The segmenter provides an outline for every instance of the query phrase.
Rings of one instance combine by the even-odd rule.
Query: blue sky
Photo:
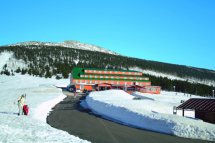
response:
[[[215,0],[102,0],[35,0],[23,0],[19,1],[9,0],[2,0],[0,3],[0,32],[1,36],[0,41],[0,45],[26,41],[41,41],[60,42],[66,40],[76,40],[101,46],[119,53],[128,56],[151,60],[211,69],[215,70]]]

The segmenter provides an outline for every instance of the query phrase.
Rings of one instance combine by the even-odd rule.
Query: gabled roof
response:
[[[111,87],[113,85],[111,84],[106,83],[102,83],[100,84],[95,84],[99,87]]]
[[[127,86],[127,88],[133,88],[131,87],[136,88],[134,87],[139,88],[144,88],[142,86],[136,85],[129,85],[131,86]]]
[[[194,98],[190,99],[185,102],[176,108],[179,109],[190,109],[198,111],[204,111],[215,112],[215,99],[205,99],[197,98]]]

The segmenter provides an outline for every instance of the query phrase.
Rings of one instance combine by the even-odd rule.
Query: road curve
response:
[[[143,130],[134,128],[123,125],[104,119],[99,116],[92,114],[89,110],[87,111],[82,109],[79,104],[79,97],[74,98],[73,96],[68,96],[61,102],[54,107],[52,111],[47,118],[47,123],[51,125],[52,127],[66,131],[71,134],[95,143],[144,143],[142,142],[151,143],[207,143],[210,141],[197,140],[182,138],[174,136]]]

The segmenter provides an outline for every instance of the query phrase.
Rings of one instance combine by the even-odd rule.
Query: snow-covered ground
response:
[[[36,142],[45,143],[43,142],[51,143],[49,142],[55,143],[59,142],[60,143],[69,143],[73,142],[76,143],[89,142],[76,137],[71,135],[66,132],[53,128],[46,123],[46,119],[47,115],[53,106],[59,102],[65,97],[60,89],[57,88],[53,85],[60,84],[64,84],[68,83],[68,80],[62,80],[48,79],[36,77],[25,75],[17,75],[15,76],[10,76],[0,75],[0,107],[0,143],[13,142],[18,143],[22,143],[29,142],[27,143]],[[18,116],[17,114],[18,112],[17,99],[23,93],[27,93],[27,103],[30,108],[29,116]]]
[[[163,133],[171,134],[182,137],[209,140],[215,141],[215,125],[191,118],[193,116],[194,116],[193,112],[184,114],[191,117],[183,117],[179,114],[177,115],[173,115],[173,106],[177,106],[181,104],[181,100],[186,100],[190,98],[190,96],[180,93],[168,92],[163,92],[159,95],[145,94],[137,92],[132,95],[128,94],[121,90],[109,90],[107,91],[93,92],[89,94],[86,98],[86,100],[82,102],[82,105],[86,107],[91,109],[94,113],[99,114],[106,118],[128,125],[140,128],[146,129]],[[134,97],[141,97],[141,100],[135,100]],[[191,97],[199,97],[193,95]]]

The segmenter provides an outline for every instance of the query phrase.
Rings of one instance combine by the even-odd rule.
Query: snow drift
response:
[[[187,96],[179,95],[175,98],[174,97],[175,93],[168,93],[166,92],[160,95],[152,95],[147,99],[137,100],[133,100],[134,96],[130,95],[123,91],[119,90],[111,90],[107,91],[93,92],[88,96],[87,96],[85,101],[87,105],[94,113],[99,114],[106,118],[131,126],[163,133],[176,135],[182,137],[200,139],[206,140],[210,140],[215,141],[215,125],[198,120],[193,119],[172,114],[172,105],[176,105],[180,104],[180,100],[188,98]],[[162,101],[162,96],[165,98]],[[135,94],[141,94],[140,92]]]

